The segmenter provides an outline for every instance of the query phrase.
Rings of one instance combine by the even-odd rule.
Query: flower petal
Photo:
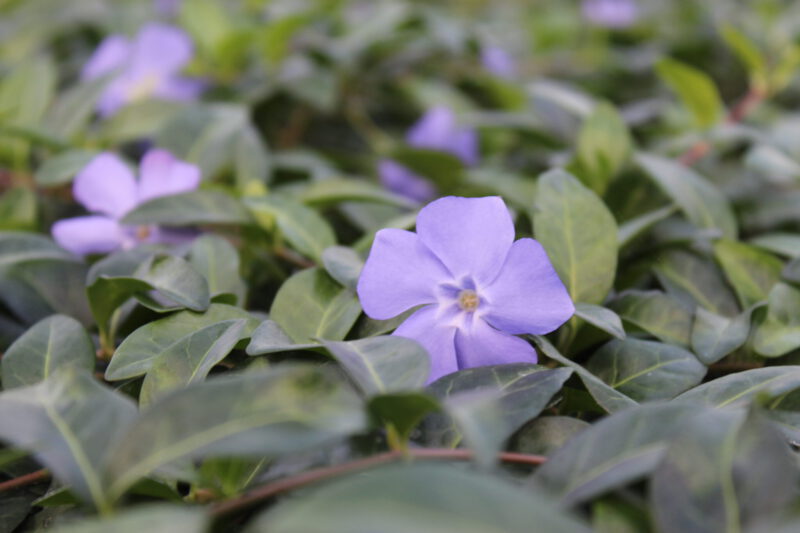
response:
[[[419,176],[406,167],[392,160],[385,159],[380,161],[378,168],[380,179],[383,185],[389,190],[396,193],[416,201],[427,201],[435,196],[435,189],[433,185],[425,179]]]
[[[520,338],[496,330],[480,318],[474,318],[469,325],[459,328],[455,336],[456,355],[459,369],[490,365],[517,363],[522,362],[533,363],[537,362],[537,354],[533,347],[527,342]]]
[[[151,74],[161,76],[168,76],[178,72],[191,60],[193,53],[193,47],[190,37],[182,30],[173,26],[156,23],[149,23],[142,28],[137,35],[133,45],[132,64],[130,69],[138,75],[145,76]]]
[[[120,158],[108,151],[95,156],[77,175],[73,184],[73,197],[90,211],[103,213],[115,218],[120,218],[136,205],[136,195],[137,187],[133,173]]]
[[[138,202],[141,203],[157,197],[171,195],[195,190],[200,184],[200,170],[197,166],[177,159],[168,151],[161,149],[151,149],[144,156],[140,164],[140,176]]]
[[[516,334],[545,334],[554,330],[569,319],[574,313],[574,305],[566,288],[555,271],[545,251],[539,242],[532,239],[520,239],[514,243],[499,274],[493,283],[483,289],[482,294],[486,296],[488,308],[483,317],[495,327],[506,332]]]
[[[505,260],[514,238],[514,229],[511,217],[502,199],[498,197],[473,198],[445,197],[433,202],[421,210],[417,218],[417,233],[422,241],[444,264],[457,280],[469,275],[480,285],[485,285],[494,280]]]
[[[82,80],[89,80],[94,79],[122,67],[128,62],[131,52],[131,44],[128,39],[120,35],[111,35],[103,40],[83,67],[81,74]]]
[[[363,309],[368,316],[377,319],[387,319],[395,316],[412,307],[436,301],[435,291],[440,283],[451,279],[449,273],[434,255],[425,247],[414,233],[397,229],[384,229],[377,232],[371,251],[359,278],[357,290]]]
[[[207,85],[201,80],[177,76],[173,76],[162,80],[161,84],[155,90],[154,96],[165,100],[180,101],[189,101],[197,99]]]
[[[455,155],[461,159],[464,164],[469,166],[476,165],[479,157],[478,142],[478,136],[474,130],[460,130],[454,135],[449,150]]]
[[[454,114],[449,108],[441,106],[436,106],[428,110],[407,132],[406,139],[409,145],[421,148],[425,148],[441,150],[447,150],[451,145],[451,139],[457,130],[456,118]]]
[[[418,342],[428,351],[431,363],[431,370],[427,382],[430,383],[443,376],[458,370],[454,340],[456,328],[438,322],[436,306],[427,306],[418,310],[407,319],[395,330],[394,335],[409,338]]]
[[[112,218],[101,216],[86,216],[57,221],[52,227],[52,234],[55,241],[63,248],[78,255],[83,255],[95,253],[108,253],[122,246],[126,236],[121,226]]]

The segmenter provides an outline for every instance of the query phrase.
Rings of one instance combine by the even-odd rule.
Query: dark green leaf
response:
[[[99,153],[93,150],[77,149],[65,151],[53,157],[46,160],[38,169],[34,177],[37,185],[44,187],[53,187],[70,183],[75,175],[93,159]]]
[[[344,286],[352,290],[356,289],[357,284],[364,262],[362,258],[353,249],[342,246],[333,246],[328,248],[323,252],[322,257],[324,266],[329,275]]]
[[[696,308],[695,319],[692,327],[691,342],[692,349],[700,361],[707,365],[713,364],[740,347],[747,341],[750,332],[751,316],[756,307],[751,307],[735,317],[731,318],[724,317],[702,308]]]
[[[581,303],[577,303],[575,307],[575,315],[596,327],[604,331],[617,338],[625,339],[625,332],[622,326],[622,322],[619,316],[615,312],[603,307],[595,305]]]
[[[253,219],[242,204],[236,199],[227,194],[218,191],[206,190],[198,190],[186,193],[155,198],[140,205],[125,215],[123,223],[132,225],[143,224],[161,224],[171,226],[188,226],[200,224],[253,224]]]
[[[693,253],[677,249],[659,254],[654,270],[661,284],[669,292],[681,298],[689,305],[698,305],[723,316],[735,316],[739,314],[740,310],[733,292],[725,282],[721,273],[714,263]]]
[[[239,305],[243,305],[246,289],[245,284],[241,277],[239,255],[236,249],[225,238],[209,234],[197,238],[193,242],[189,252],[188,263],[205,277],[208,284],[211,297],[215,297],[227,294],[233,295]]]
[[[783,264],[779,259],[754,247],[739,242],[727,240],[717,240],[714,245],[714,252],[717,260],[720,264],[727,279],[736,292],[742,307],[747,308],[765,300],[769,292],[779,278]]]
[[[417,204],[404,197],[392,193],[365,181],[350,179],[327,179],[313,182],[303,189],[299,199],[305,204],[315,206],[324,206],[346,202],[364,202],[389,205],[411,209],[415,208]]]
[[[52,528],[53,533],[107,533],[111,531],[118,533],[139,533],[143,532],[154,533],[204,533],[207,528],[208,516],[201,508],[195,507],[161,504],[142,505],[111,517],[87,519],[73,524]]]
[[[705,383],[678,396],[676,400],[689,402],[700,403],[714,407],[739,406],[747,405],[750,401],[759,396],[774,397],[800,388],[800,366],[774,366],[744,371],[728,375]]]
[[[800,289],[784,283],[777,283],[770,292],[768,298],[768,308],[766,318],[754,330],[753,345],[756,352],[766,357],[778,357],[788,353],[800,347]]]
[[[692,310],[677,298],[659,291],[626,291],[609,304],[622,318],[626,322],[647,332],[662,341],[684,347],[689,345],[692,320]]]

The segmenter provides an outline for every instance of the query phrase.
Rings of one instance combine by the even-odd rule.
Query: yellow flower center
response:
[[[140,80],[129,88],[127,92],[127,96],[131,102],[136,102],[148,98],[156,89],[158,85],[159,77],[152,73],[145,76]]]
[[[142,226],[136,227],[135,235],[138,240],[143,241],[149,237],[151,233],[151,229],[147,226]]]
[[[464,289],[459,293],[458,298],[458,304],[462,310],[469,312],[475,311],[478,307],[480,303],[480,299],[478,295],[474,290],[468,289]]]

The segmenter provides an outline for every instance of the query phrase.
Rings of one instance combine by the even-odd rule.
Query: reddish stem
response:
[[[32,484],[38,481],[44,480],[50,477],[50,474],[47,470],[43,469],[0,483],[0,492],[8,491],[13,489]]]
[[[468,460],[474,457],[473,451],[462,449],[411,449],[404,452],[395,450],[379,454],[338,465],[310,470],[258,487],[243,495],[218,503],[211,508],[211,515],[216,516],[226,515],[243,509],[268,499],[276,495],[345,474],[359,471],[383,464],[403,459],[425,459]],[[539,465],[547,461],[545,456],[506,452],[502,452],[497,457],[503,462],[512,464]]]

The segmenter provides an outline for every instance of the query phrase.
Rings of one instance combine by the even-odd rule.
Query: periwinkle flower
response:
[[[122,35],[112,35],[104,39],[82,70],[81,78],[89,81],[113,73],[113,77],[98,101],[97,108],[101,115],[108,116],[130,103],[152,97],[168,100],[186,101],[195,99],[202,89],[202,82],[180,76],[180,72],[192,58],[193,48],[189,36],[179,28],[157,23],[150,23],[142,27],[132,41]]]
[[[569,295],[541,245],[533,239],[525,238],[515,241],[513,221],[502,199],[498,197],[473,198],[443,197],[424,207],[417,217],[417,233],[396,229],[383,229],[378,232],[358,283],[357,290],[365,314],[375,319],[388,319],[417,306],[421,306],[397,328],[394,334],[416,340],[429,351],[431,359],[431,381],[460,369],[486,365],[537,361],[536,351],[517,334],[546,334],[556,329],[573,315],[574,307]]]
[[[585,18],[596,25],[612,28],[624,28],[630,26],[636,22],[639,16],[639,6],[635,0],[584,0],[582,4],[582,11]]]
[[[428,110],[423,116],[407,133],[406,142],[413,147],[447,152],[457,157],[466,165],[471,166],[477,164],[479,158],[478,149],[478,138],[476,132],[459,124],[456,115],[448,107],[437,106]],[[406,167],[392,160],[381,160],[378,168],[381,181],[386,188],[399,194],[418,201],[429,201],[435,194],[435,189],[432,184]]]
[[[491,73],[501,78],[510,79],[515,78],[517,68],[514,60],[510,53],[504,48],[494,45],[488,45],[481,48],[481,62],[484,68]]]
[[[152,149],[145,154],[140,165],[140,180],[136,180],[134,175],[121,159],[112,153],[104,152],[93,158],[77,175],[73,183],[73,197],[89,211],[98,214],[67,219],[56,222],[52,228],[53,237],[60,246],[78,255],[110,252],[120,248],[127,249],[144,242],[153,243],[173,243],[182,241],[181,235],[152,225],[140,226],[123,225],[119,222],[125,215],[140,204],[157,197],[187,192],[196,189],[200,182],[200,170],[196,166],[177,159],[166,150]]]

